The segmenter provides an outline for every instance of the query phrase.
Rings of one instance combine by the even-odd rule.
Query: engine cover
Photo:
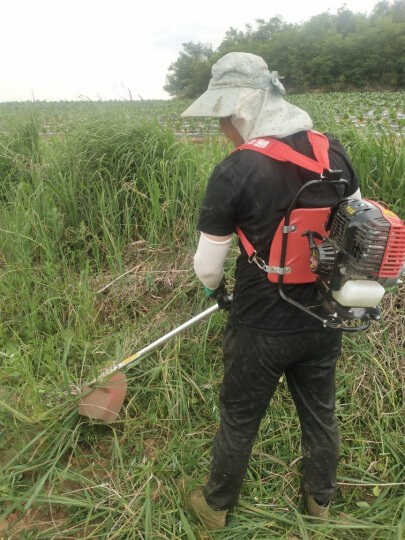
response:
[[[332,210],[326,228],[329,232],[329,236],[324,238],[322,244],[312,247],[310,265],[314,272],[320,276],[320,291],[331,311],[339,307],[348,312],[347,306],[358,307],[375,307],[382,297],[382,289],[396,284],[404,270],[405,250],[405,226],[401,219],[378,203],[368,200],[346,199],[337,204]],[[344,308],[338,301],[344,298]]]

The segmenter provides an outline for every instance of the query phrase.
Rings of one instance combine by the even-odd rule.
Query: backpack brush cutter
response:
[[[324,326],[349,331],[363,330],[380,317],[378,305],[387,288],[396,286],[405,270],[405,225],[399,217],[379,203],[364,199],[360,200],[348,197],[350,186],[348,180],[342,178],[342,170],[330,170],[329,149],[329,140],[326,135],[310,129],[306,135],[312,148],[315,160],[298,152],[286,144],[270,137],[254,138],[241,145],[235,151],[246,150],[258,152],[278,161],[286,161],[318,174],[319,178],[304,183],[296,194],[278,228],[271,243],[268,264],[260,257],[241,229],[235,227],[249,260],[267,273],[270,282],[277,283],[280,296],[286,301],[322,321]],[[299,200],[305,190],[315,186],[340,186],[343,190],[343,199],[333,207],[313,208],[300,208]],[[283,288],[284,284],[301,284],[318,283],[319,296],[326,317],[313,308],[305,306],[289,297]]]
[[[270,250],[268,264],[259,256],[239,227],[237,231],[250,261],[267,273],[269,281],[277,283],[280,296],[286,301],[321,321],[324,326],[350,332],[360,331],[368,328],[372,320],[380,320],[380,309],[378,305],[387,289],[396,285],[405,271],[405,225],[399,217],[379,203],[370,200],[345,198],[331,208],[297,208],[299,199],[303,191],[314,185],[331,185],[342,184],[347,196],[348,182],[340,177],[341,171],[328,171],[323,178],[305,182],[290,205],[275,234]],[[288,296],[284,288],[285,284],[301,284],[317,282],[321,305],[326,315],[320,314],[316,308],[306,306]]]
[[[303,191],[313,184],[338,184],[347,185],[346,180],[339,178],[341,171],[329,171],[323,179],[306,182],[291,204],[279,228],[282,232],[280,246],[274,245],[280,249],[280,265],[286,273],[280,273],[277,277],[278,289],[282,298],[322,321],[325,327],[340,329],[349,332],[356,332],[368,328],[373,320],[380,320],[380,309],[378,305],[387,289],[396,285],[405,271],[405,224],[399,217],[379,203],[365,199],[344,199],[331,208],[309,209],[295,209],[298,200]],[[312,309],[303,305],[288,297],[283,288],[284,282],[288,282],[288,275],[291,269],[285,265],[288,257],[288,239],[292,233],[300,235],[299,242],[307,238],[309,250],[300,249],[301,257],[305,257],[305,267],[306,282],[316,281],[323,308],[328,314],[326,318],[318,314]],[[295,267],[297,272],[303,262],[302,258]],[[306,228],[308,224],[315,227]]]

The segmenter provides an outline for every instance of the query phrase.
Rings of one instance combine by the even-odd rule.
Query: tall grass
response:
[[[0,357],[2,381],[0,389],[0,533],[9,538],[168,538],[230,538],[401,539],[404,531],[403,366],[404,289],[386,296],[383,323],[364,334],[346,337],[338,374],[337,409],[341,435],[341,459],[338,490],[330,523],[310,521],[305,515],[300,493],[301,463],[299,423],[284,381],[280,385],[256,441],[241,500],[226,531],[207,533],[184,508],[184,491],[202,483],[208,471],[211,444],[218,420],[218,389],[222,375],[221,337],[226,315],[219,313],[169,343],[128,371],[129,390],[119,421],[109,426],[77,416],[77,397],[69,393],[70,384],[82,384],[104,368],[151,342],[204,308],[207,303],[191,270],[196,237],[194,227],[207,178],[214,165],[230,150],[217,135],[203,137],[198,144],[174,136],[168,118],[162,119],[162,107],[152,119],[153,104],[147,102],[142,110],[130,104],[78,104],[79,115],[69,117],[72,105],[43,106],[20,112],[21,120],[7,124],[6,133],[0,136],[0,290],[1,296]],[[363,131],[330,118],[329,129],[345,143],[360,175],[364,195],[385,200],[399,212],[403,187],[403,143],[393,131],[377,138],[373,129]],[[319,130],[326,120],[312,98],[307,102]],[[51,121],[54,111],[57,136],[43,136],[43,124]],[[233,262],[227,268],[230,285]]]

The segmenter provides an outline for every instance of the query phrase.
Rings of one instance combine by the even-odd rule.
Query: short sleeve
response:
[[[225,236],[233,233],[235,229],[235,216],[236,206],[240,190],[237,171],[232,159],[227,158],[215,167],[208,183],[196,227],[199,231],[218,236]]]

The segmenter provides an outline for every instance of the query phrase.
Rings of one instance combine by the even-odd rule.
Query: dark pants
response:
[[[337,424],[335,414],[335,368],[341,346],[341,332],[328,329],[285,336],[263,335],[254,334],[240,329],[227,328],[224,339],[224,363],[225,371],[220,393],[220,425],[214,439],[210,478],[204,489],[204,494],[209,505],[216,510],[228,509],[237,504],[242,482],[247,469],[252,447],[262,418],[276,388],[280,376],[284,373],[297,410],[301,426],[304,476],[304,490],[319,502],[326,503],[332,498],[336,487],[336,475],[339,448]]]

